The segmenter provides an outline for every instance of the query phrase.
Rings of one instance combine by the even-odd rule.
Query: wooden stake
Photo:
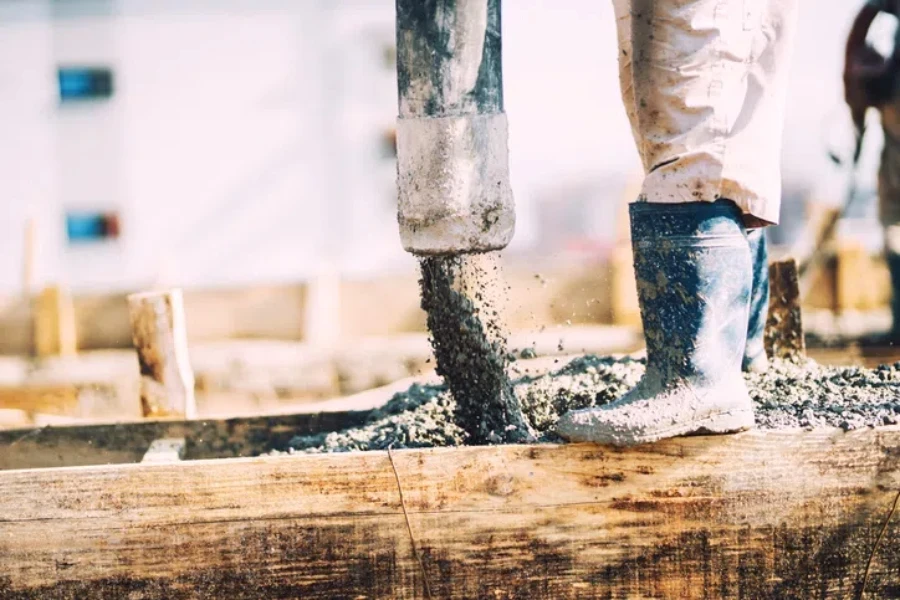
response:
[[[129,295],[128,299],[133,341],[138,354],[141,376],[141,396],[142,410],[145,417],[173,417],[196,418],[196,405],[194,395],[194,376],[189,360],[182,293],[180,289]]]
[[[767,356],[782,358],[805,357],[806,349],[801,315],[799,277],[797,261],[792,258],[779,261],[774,261],[769,265],[770,281],[770,300],[768,317],[764,337]]]

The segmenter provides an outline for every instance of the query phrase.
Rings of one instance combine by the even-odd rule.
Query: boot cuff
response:
[[[744,236],[741,211],[731,200],[719,200],[715,202],[695,202],[678,204],[637,202],[629,205],[632,239],[636,241],[652,239],[680,237],[735,236]]]

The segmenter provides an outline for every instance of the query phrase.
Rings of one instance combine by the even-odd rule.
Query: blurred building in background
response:
[[[412,260],[400,248],[395,219],[393,128],[396,114],[393,1],[381,0],[0,0],[0,294],[22,290],[28,219],[34,224],[34,286],[59,280],[78,290],[130,290],[158,283],[201,287],[304,280],[324,269],[355,278],[411,268]],[[602,256],[616,235],[617,219],[639,166],[619,96],[613,14],[608,0],[508,0],[503,6],[506,104],[511,124],[511,165],[519,215],[518,233],[508,255]],[[827,202],[840,201],[846,175],[826,159],[826,133],[847,121],[841,106],[840,76],[843,39],[857,4],[804,1],[785,138],[786,221],[782,238],[803,218],[802,201],[810,195]],[[866,168],[869,183],[874,180],[875,141]]]

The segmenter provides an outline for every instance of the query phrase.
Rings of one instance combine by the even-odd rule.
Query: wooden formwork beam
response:
[[[626,451],[590,445],[532,445],[378,452],[2,472],[0,480],[0,597],[20,599],[86,597],[196,598],[687,598],[807,598],[896,597],[900,589],[900,517],[887,520],[900,491],[900,427],[858,431],[750,432],[734,436],[678,439]]]
[[[15,409],[35,413],[69,416],[76,414],[80,404],[79,399],[81,391],[78,386],[70,384],[60,385],[6,386],[0,386],[0,409]]]
[[[194,459],[223,458],[253,456],[275,449],[285,449],[291,437],[334,431],[363,425],[368,414],[367,410],[339,405],[333,412],[309,413],[215,419],[185,420],[144,420],[136,422],[61,426],[0,430],[0,470],[31,469],[133,463],[141,461],[154,441],[162,439],[185,438],[185,456]]]

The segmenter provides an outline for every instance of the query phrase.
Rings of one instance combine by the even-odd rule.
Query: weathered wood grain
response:
[[[188,462],[175,465],[141,465],[0,472],[0,598],[422,598],[424,573],[412,554],[411,530],[433,598],[852,598],[859,594],[868,559],[900,488],[900,427],[853,432],[752,432],[730,437],[680,439],[626,451],[589,445],[484,447],[392,452],[411,526],[407,528],[389,455],[381,452]],[[866,597],[887,598],[900,596],[900,518],[894,516],[872,561]]]

